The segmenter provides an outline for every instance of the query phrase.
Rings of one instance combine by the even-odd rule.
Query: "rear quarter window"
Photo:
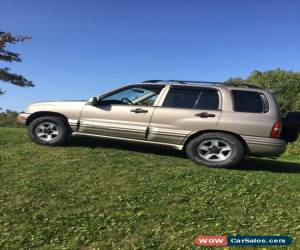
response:
[[[260,113],[265,113],[269,110],[267,98],[261,93],[253,91],[236,90],[232,90],[232,91],[234,110],[238,112]]]

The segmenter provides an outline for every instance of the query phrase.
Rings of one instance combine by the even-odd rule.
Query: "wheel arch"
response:
[[[60,113],[49,111],[37,111],[39,112],[35,112],[30,115],[26,120],[26,121],[25,125],[27,126],[34,120],[41,117],[46,116],[52,116],[59,117],[66,121],[68,125],[68,118],[62,114]]]
[[[241,141],[245,149],[246,155],[249,151],[249,149],[247,144],[243,137],[233,132],[224,130],[215,130],[211,129],[213,130],[203,130],[195,132],[189,135],[188,136],[184,141],[183,144],[183,150],[184,150],[189,142],[193,139],[197,137],[206,133],[218,132],[221,133],[229,134],[235,137]]]

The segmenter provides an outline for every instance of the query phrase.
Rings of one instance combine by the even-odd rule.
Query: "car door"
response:
[[[206,87],[196,87],[176,85],[172,85],[166,93],[166,97],[162,97],[161,103],[155,109],[150,123],[148,140],[153,141],[180,145],[188,135],[201,130],[214,129],[221,115],[221,99],[220,101],[221,96],[217,89]]]
[[[131,85],[109,93],[100,98],[100,99],[96,105],[85,105],[82,111],[80,119],[79,132],[83,133],[99,135],[111,137],[116,137],[143,140],[145,139],[146,133],[154,108],[154,104],[164,86],[165,85]]]

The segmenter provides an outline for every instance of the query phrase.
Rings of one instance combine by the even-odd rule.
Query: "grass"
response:
[[[74,138],[66,147],[44,147],[33,144],[27,137],[25,128],[0,128],[0,248],[7,249],[182,249],[200,249],[193,245],[194,238],[199,235],[291,235],[295,242],[287,249],[300,249],[299,233],[300,147],[299,142],[289,148],[288,152],[278,160],[256,159],[246,159],[238,169],[212,169],[194,165],[179,152],[163,148],[158,148],[104,141],[88,138]]]

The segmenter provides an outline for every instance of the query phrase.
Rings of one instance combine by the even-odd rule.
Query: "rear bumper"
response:
[[[31,115],[28,113],[20,113],[17,117],[17,122],[21,124],[26,124],[26,122],[27,118]]]
[[[287,144],[286,140],[263,137],[246,136],[242,136],[246,142],[248,146],[249,151],[248,153],[249,155],[266,157],[271,156],[278,156],[285,152]]]

